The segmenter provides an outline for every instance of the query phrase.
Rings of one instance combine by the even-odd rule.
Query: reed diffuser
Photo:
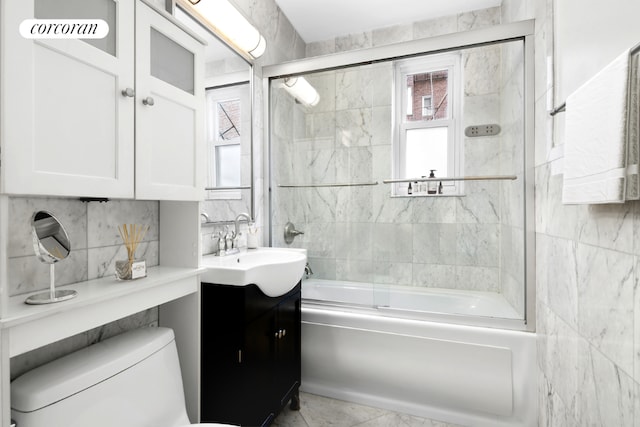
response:
[[[118,229],[127,251],[127,260],[116,261],[116,278],[120,280],[130,280],[146,276],[146,264],[145,260],[137,260],[135,257],[135,252],[138,246],[143,239],[149,229],[149,225],[128,224],[118,225]]]

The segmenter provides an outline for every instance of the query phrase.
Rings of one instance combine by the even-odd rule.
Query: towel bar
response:
[[[365,186],[374,186],[379,184],[376,180],[372,182],[367,182],[345,183],[338,183],[316,184],[279,184],[278,187],[283,188],[307,188],[330,187],[342,187]]]

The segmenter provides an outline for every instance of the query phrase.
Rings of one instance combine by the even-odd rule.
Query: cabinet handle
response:
[[[278,332],[275,332],[275,338],[280,338],[280,331],[276,331]]]
[[[286,334],[286,329],[284,329],[280,332],[282,332],[281,335],[281,337],[284,337]]]
[[[151,97],[147,97],[142,100],[142,103],[147,106],[153,106],[154,104],[155,103],[153,98]]]
[[[242,350],[238,350],[238,363],[241,364],[242,362]]]
[[[134,97],[135,95],[135,91],[131,88],[126,88],[121,91],[122,95],[126,97]]]

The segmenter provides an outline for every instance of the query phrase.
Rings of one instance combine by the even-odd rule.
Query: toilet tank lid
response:
[[[66,398],[109,378],[138,363],[174,341],[174,334],[172,329],[150,327],[130,331],[89,346],[27,372],[11,382],[11,405],[14,410],[24,412],[34,411]]]

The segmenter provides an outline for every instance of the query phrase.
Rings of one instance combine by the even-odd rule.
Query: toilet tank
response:
[[[20,427],[171,427],[189,424],[185,408],[183,387],[173,330],[165,328],[144,328],[122,334],[85,348],[30,371],[11,382],[11,416]]]

